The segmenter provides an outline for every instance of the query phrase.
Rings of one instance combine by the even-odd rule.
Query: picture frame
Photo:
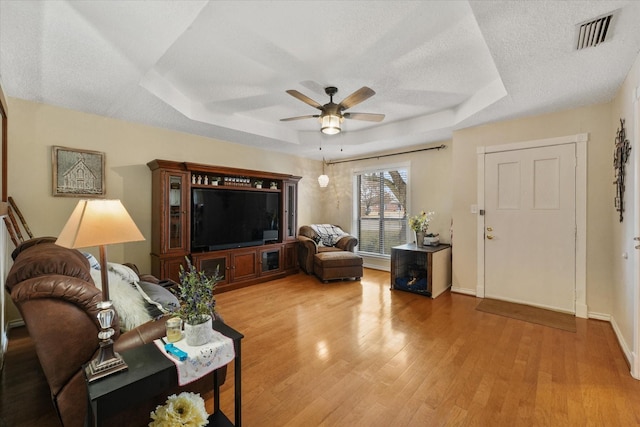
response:
[[[52,167],[53,175],[52,179],[53,189],[53,196],[101,198],[106,195],[105,180],[105,153],[96,151],[86,150],[57,146],[52,146]]]

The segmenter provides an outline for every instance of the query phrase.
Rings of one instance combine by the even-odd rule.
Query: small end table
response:
[[[166,357],[157,347],[153,342],[120,353],[130,369],[128,370],[87,384],[89,403],[89,411],[86,424],[90,426],[101,426],[103,414],[110,414],[142,402],[160,391],[170,389],[178,384],[177,370],[173,362]],[[214,371],[214,412],[209,418],[210,425],[221,426],[241,427],[241,340],[244,336],[232,328],[220,321],[213,321],[213,329],[232,339],[234,344],[235,356],[234,361],[235,423],[232,423],[220,409],[220,398],[218,370]]]

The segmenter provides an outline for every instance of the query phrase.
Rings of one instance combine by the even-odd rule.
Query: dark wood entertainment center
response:
[[[189,257],[198,270],[212,275],[217,269],[223,278],[217,285],[218,293],[286,276],[298,272],[297,253],[297,185],[301,177],[268,172],[156,159],[146,164],[152,170],[152,220],[151,257],[152,275],[179,281],[179,268],[186,265],[185,257]],[[191,251],[191,189],[214,187],[223,191],[228,190],[281,193],[277,233],[269,236],[261,245],[206,251]],[[264,184],[260,189],[258,183]]]

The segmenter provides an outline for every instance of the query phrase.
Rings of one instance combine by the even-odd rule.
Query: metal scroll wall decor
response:
[[[624,127],[625,120],[620,118],[620,127],[617,131],[615,140],[614,163],[614,168],[616,191],[614,205],[619,214],[619,221],[623,222],[624,207],[625,177],[625,166],[629,158],[629,155],[631,148],[629,141],[626,137],[626,131]]]

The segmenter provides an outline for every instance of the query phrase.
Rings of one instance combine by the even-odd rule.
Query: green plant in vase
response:
[[[214,293],[217,284],[221,279],[217,268],[213,276],[208,276],[202,271],[198,271],[188,258],[189,257],[185,257],[187,264],[187,270],[181,264],[179,275],[180,285],[176,293],[180,306],[175,313],[186,323],[193,324],[197,324],[205,322],[209,316],[214,316],[216,304]]]

